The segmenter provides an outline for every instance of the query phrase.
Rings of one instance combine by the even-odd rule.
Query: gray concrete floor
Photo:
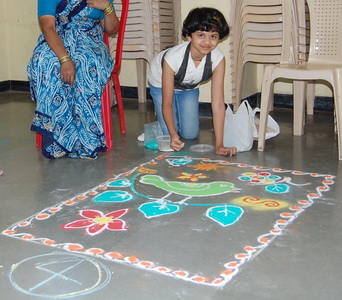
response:
[[[240,153],[229,161],[309,172],[336,175],[336,183],[325,197],[313,205],[299,218],[287,228],[285,234],[280,236],[258,256],[250,262],[223,288],[217,288],[198,285],[123,265],[101,260],[100,264],[111,273],[111,281],[103,283],[103,287],[73,299],[302,299],[341,299],[342,285],[341,241],[342,209],[342,184],[341,180],[342,166],[337,157],[337,140],[334,134],[332,113],[315,112],[314,116],[308,116],[305,134],[301,137],[293,137],[292,132],[292,111],[277,109],[272,113],[281,126],[281,134],[277,137],[267,141],[265,152],[258,152],[255,144],[251,151]],[[154,121],[154,114],[150,103],[139,105],[136,100],[125,100],[125,110],[127,126],[127,134],[120,136],[116,109],[113,109],[114,149],[102,155],[95,161],[65,159],[49,160],[43,158],[35,147],[35,136],[29,129],[34,109],[28,93],[4,92],[0,94],[0,168],[5,172],[0,178],[0,230],[5,230],[10,225],[64,200],[71,198],[105,181],[113,175],[135,167],[137,163],[146,162],[158,155],[158,151],[152,151],[144,148],[136,138],[143,128],[143,124]],[[63,255],[68,252],[0,235],[0,299],[33,299],[38,298],[19,291],[11,281],[11,271],[21,262],[33,257],[43,257],[48,254]],[[187,143],[186,148],[195,143],[213,143],[213,135],[210,118],[202,118],[201,123],[201,131],[199,139]],[[21,282],[30,281],[30,277],[35,275],[29,267],[24,265],[20,272]],[[205,156],[209,158],[221,158],[212,153]],[[85,269],[82,277],[88,275]],[[67,281],[62,289],[67,287]]]

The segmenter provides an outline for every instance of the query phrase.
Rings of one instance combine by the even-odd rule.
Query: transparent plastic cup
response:
[[[158,136],[157,139],[158,145],[158,149],[161,151],[169,152],[170,151],[174,151],[170,146],[171,139],[169,135],[165,135],[161,136]]]

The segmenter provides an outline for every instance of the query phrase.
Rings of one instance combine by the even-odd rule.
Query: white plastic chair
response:
[[[303,126],[304,122],[305,90],[304,81],[323,80],[327,82],[332,86],[333,90],[338,138],[339,160],[342,160],[342,73],[342,0],[307,0],[310,16],[310,47],[308,60],[306,64],[299,65],[291,64],[280,64],[266,67],[262,82],[261,107],[259,131],[258,150],[263,151],[265,147],[265,135],[267,123],[267,117],[271,100],[269,96],[272,92],[274,81],[279,78],[291,79],[294,80],[294,93],[293,97],[294,109],[294,135],[301,135],[305,132]]]

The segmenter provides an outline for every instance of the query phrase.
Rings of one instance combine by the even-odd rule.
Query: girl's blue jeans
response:
[[[189,90],[174,90],[173,108],[174,120],[176,129],[178,133],[182,138],[187,139],[192,139],[196,138],[199,134],[199,88]],[[162,88],[158,88],[150,85],[150,93],[152,97],[154,103],[155,111],[157,115],[157,119],[160,124],[163,134],[168,135],[169,133],[168,129],[164,120],[162,112]]]

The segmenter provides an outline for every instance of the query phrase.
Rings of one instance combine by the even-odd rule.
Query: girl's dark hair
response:
[[[209,32],[214,31],[219,33],[219,39],[221,40],[226,37],[229,33],[229,27],[222,13],[216,9],[207,7],[199,7],[201,8],[196,8],[190,11],[183,23],[183,27],[182,32],[183,37],[191,36],[191,34],[197,31],[204,31]]]

